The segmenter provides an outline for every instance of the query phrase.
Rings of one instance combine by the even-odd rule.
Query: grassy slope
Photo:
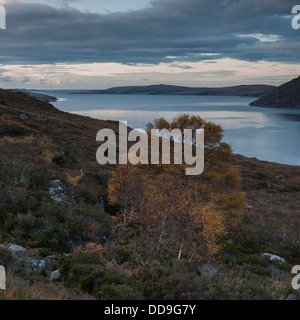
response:
[[[224,245],[224,249],[221,255],[216,261],[210,262],[218,267],[226,278],[226,286],[233,286],[231,294],[208,295],[203,297],[228,298],[263,298],[265,293],[267,297],[284,298],[294,291],[289,289],[291,280],[290,269],[293,264],[299,264],[300,178],[300,167],[296,167],[266,162],[235,155],[233,159],[234,164],[242,174],[242,187],[247,193],[248,204],[253,206],[253,209],[245,209],[243,222]],[[97,145],[95,138],[97,131],[103,128],[118,130],[118,123],[110,121],[103,121],[66,113],[59,111],[51,105],[37,100],[23,93],[14,93],[0,90],[0,118],[1,156],[4,160],[12,162],[21,157],[24,161],[34,166],[38,165],[44,167],[63,181],[69,197],[76,194],[74,185],[68,180],[66,176],[77,176],[81,171],[95,173],[103,169],[96,164],[95,155]],[[62,296],[54,294],[58,289],[47,281],[39,285],[29,286],[30,290],[20,297],[36,299],[38,290],[45,292],[44,286],[48,284],[50,293],[47,298],[51,299],[68,298],[75,298],[72,294],[66,293]],[[273,263],[262,263],[256,256],[264,251],[282,255],[289,262],[283,267]],[[255,293],[257,289],[265,280],[264,286],[272,288],[272,292]],[[12,275],[9,281],[22,284],[23,279]],[[45,116],[51,121],[41,122],[36,120],[36,116]],[[26,120],[21,120],[20,115],[26,113],[31,117]],[[3,298],[15,298],[19,293],[12,293]],[[76,298],[85,298],[80,293]],[[21,244],[28,247],[30,243]],[[61,149],[65,150],[62,156]],[[52,285],[55,289],[50,290]]]

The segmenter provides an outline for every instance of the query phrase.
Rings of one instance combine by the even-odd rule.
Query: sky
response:
[[[298,4],[296,0],[126,0],[95,1],[91,0],[0,0],[0,4],[6,9],[6,30],[0,30],[0,88],[51,89],[103,89],[116,86],[162,84],[217,87],[244,84],[270,84],[279,85],[299,75],[300,45],[300,30],[293,30],[291,23],[295,15],[291,13],[293,6]]]

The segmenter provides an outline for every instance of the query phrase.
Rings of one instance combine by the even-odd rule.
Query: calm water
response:
[[[101,119],[127,121],[128,125],[136,129],[145,127],[146,123],[160,117],[171,120],[179,114],[186,113],[196,115],[219,124],[225,129],[224,140],[232,146],[234,152],[250,157],[254,157],[264,160],[287,164],[300,165],[300,110],[296,110],[250,107],[248,105],[256,98],[232,97],[197,96],[145,96],[123,95],[84,95],[70,94],[70,91],[43,91],[43,93],[56,96],[61,100],[52,104],[61,110]]]

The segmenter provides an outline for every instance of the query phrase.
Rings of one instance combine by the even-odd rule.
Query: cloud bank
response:
[[[57,8],[44,4],[33,4],[12,0],[5,4],[7,12],[7,30],[0,30],[0,64],[31,64],[113,62],[128,64],[145,63],[158,64],[162,62],[183,61],[196,61],[228,58],[250,61],[260,60],[299,63],[300,41],[300,33],[291,28],[291,10],[297,1],[287,0],[222,0],[218,1],[204,0],[153,0],[152,7],[136,11],[102,14],[82,12],[68,7]]]

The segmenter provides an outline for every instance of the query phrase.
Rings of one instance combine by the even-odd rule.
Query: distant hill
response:
[[[277,108],[281,108],[300,109],[300,76],[280,86],[275,88],[263,96],[259,99],[251,103],[250,106],[270,107]]]
[[[78,92],[74,92],[74,94],[111,94],[134,95],[202,95],[225,96],[240,96],[259,97],[267,93],[276,87],[272,86],[266,85],[244,85],[228,87],[212,88],[203,88],[167,85],[161,84],[160,85],[140,86],[136,86],[116,87],[104,90],[95,90]]]

